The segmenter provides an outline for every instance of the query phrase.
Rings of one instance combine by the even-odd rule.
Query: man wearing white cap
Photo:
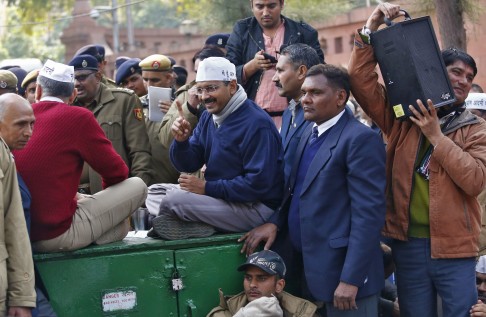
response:
[[[172,239],[206,236],[216,231],[227,232],[242,232],[253,228],[265,222],[273,213],[280,203],[283,190],[283,152],[280,137],[272,120],[261,108],[248,98],[244,90],[236,81],[235,66],[223,57],[209,57],[199,64],[196,80],[197,94],[207,111],[203,113],[191,136],[191,128],[189,122],[184,118],[179,103],[180,117],[172,124],[173,142],[170,149],[171,163],[182,173],[179,179],[180,189],[173,189],[168,191],[160,206],[159,216],[154,219],[154,231],[163,238]],[[198,170],[206,164],[205,180],[187,174]]]
[[[479,117],[480,117],[486,120],[486,93],[475,93],[471,92],[466,99],[465,103],[467,109]]]
[[[128,218],[132,212],[141,206],[146,196],[146,185],[139,177],[128,178],[128,169],[121,157],[117,154],[93,115],[89,110],[79,107],[72,107],[68,105],[76,96],[74,85],[74,68],[48,60],[40,71],[37,81],[36,98],[39,102],[32,105],[36,119],[36,129],[30,141],[23,150],[15,153],[17,167],[31,193],[32,198],[31,209],[31,237],[33,249],[39,252],[53,252],[75,250],[93,243],[102,244],[124,239],[129,229]],[[93,196],[81,195],[77,190],[84,162],[86,162],[101,175],[105,189]]]

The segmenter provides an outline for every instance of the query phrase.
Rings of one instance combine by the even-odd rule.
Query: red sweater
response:
[[[31,193],[32,198],[31,211],[31,240],[35,241],[52,239],[66,232],[71,225],[73,216],[78,206],[75,198],[83,167],[84,160],[102,176],[104,188],[127,179],[128,169],[121,157],[117,154],[93,115],[90,111],[79,107],[71,107],[66,104],[53,101],[44,101],[32,105],[36,119],[33,135],[25,148],[14,153],[17,168]]]

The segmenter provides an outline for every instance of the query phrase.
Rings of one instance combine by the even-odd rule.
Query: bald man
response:
[[[29,104],[24,98],[12,93],[7,93],[0,96],[0,136],[2,140],[0,144],[0,164],[2,175],[1,181],[0,216],[0,239],[4,241],[5,247],[0,249],[0,256],[3,260],[0,264],[0,287],[2,293],[6,292],[6,297],[0,298],[0,316],[5,316],[8,310],[7,316],[30,317],[32,307],[35,307],[36,299],[34,288],[34,273],[31,249],[25,221],[22,212],[22,204],[18,181],[16,175],[16,170],[13,158],[8,148],[23,148],[32,134],[32,126],[35,119]]]
[[[2,101],[0,107],[0,135],[11,150],[23,149],[32,135],[32,131],[35,120],[34,114],[29,102],[20,96],[12,93],[9,93],[2,95]]]
[[[11,151],[23,149],[32,135],[33,127],[35,121],[35,117],[32,108],[27,100],[13,93],[2,95],[2,102],[0,106],[0,135],[8,147]],[[30,194],[21,176],[18,173],[18,180],[27,228],[30,232]]]

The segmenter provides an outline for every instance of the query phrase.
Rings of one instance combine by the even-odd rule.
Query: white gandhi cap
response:
[[[70,83],[74,83],[74,67],[52,61],[53,60],[47,60],[43,67],[40,69],[39,75],[56,81]]]
[[[227,81],[236,80],[236,69],[234,64],[233,64],[225,58],[221,57],[209,57],[200,62],[197,72],[196,78],[196,82],[211,81]]]
[[[476,265],[476,272],[486,274],[486,255],[482,255],[484,256],[480,256],[478,261]]]
[[[486,93],[469,93],[467,99],[465,100],[465,104],[467,109],[473,109],[486,110]]]

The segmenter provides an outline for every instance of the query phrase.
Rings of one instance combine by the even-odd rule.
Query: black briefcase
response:
[[[393,108],[396,118],[402,120],[407,119],[412,114],[408,107],[412,105],[418,109],[416,100],[420,99],[427,108],[426,100],[431,99],[435,108],[451,104],[456,101],[444,62],[443,62],[431,20],[429,16],[413,19],[405,11],[405,21],[394,23],[386,19],[387,27],[370,34],[370,39],[387,91],[389,103]]]

